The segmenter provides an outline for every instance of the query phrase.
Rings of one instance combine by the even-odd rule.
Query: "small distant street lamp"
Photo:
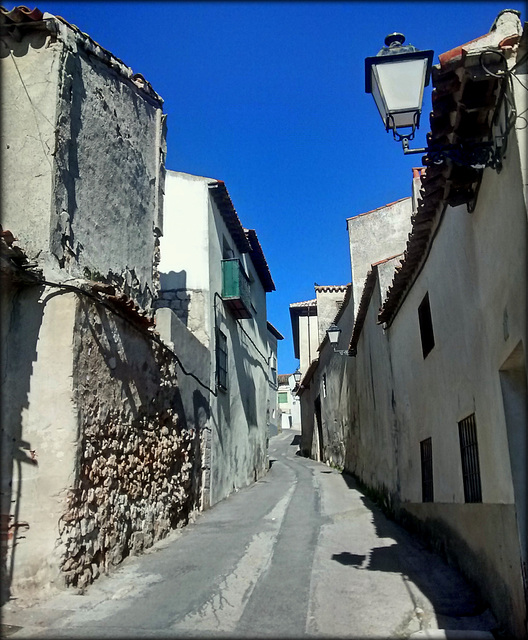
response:
[[[340,335],[342,330],[333,322],[327,329],[327,335],[330,343],[333,347],[335,353],[339,353],[341,355],[346,355],[346,356],[350,355],[348,350],[338,350],[335,348],[338,343]]]
[[[412,45],[404,45],[405,37],[400,33],[392,33],[385,38],[385,45],[376,56],[365,58],[365,91],[372,94],[387,132],[391,130],[396,141],[401,141],[404,154],[427,153],[428,163],[441,164],[447,158],[458,164],[477,168],[488,167],[498,168],[500,164],[500,147],[497,149],[492,141],[438,145],[417,149],[409,149],[409,142],[413,139],[420,122],[424,88],[429,84],[434,52],[430,50],[418,50]]]
[[[297,385],[300,382],[301,378],[301,372],[299,368],[297,368],[297,369],[293,374],[294,380]]]

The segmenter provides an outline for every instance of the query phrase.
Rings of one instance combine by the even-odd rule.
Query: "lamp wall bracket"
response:
[[[406,136],[401,136],[402,147],[404,155],[416,154],[420,153],[425,155],[423,162],[426,166],[436,164],[442,164],[448,159],[455,164],[463,166],[469,166],[473,168],[481,168],[490,167],[500,172],[502,165],[502,155],[503,137],[499,136],[495,143],[491,141],[465,143],[446,145],[436,148],[432,147],[412,149],[409,146],[410,137]]]

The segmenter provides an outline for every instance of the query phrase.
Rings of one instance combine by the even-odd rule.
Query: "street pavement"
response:
[[[270,469],[265,477],[197,516],[195,521],[159,542],[142,555],[127,558],[110,574],[102,576],[81,595],[68,590],[58,593],[29,608],[13,600],[2,608],[3,637],[16,638],[190,638],[255,637],[296,638],[307,636],[334,638],[493,638],[496,620],[460,575],[399,526],[385,517],[357,488],[353,480],[326,465],[298,456],[299,431],[286,430],[270,439]]]

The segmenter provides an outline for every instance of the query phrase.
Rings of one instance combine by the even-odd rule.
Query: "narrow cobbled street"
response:
[[[299,431],[287,430],[270,439],[270,470],[266,477],[197,516],[196,521],[170,535],[142,556],[128,558],[110,575],[100,577],[83,595],[64,592],[25,610],[11,602],[4,608],[3,633],[12,637],[94,638],[129,637],[244,637],[267,636],[278,638],[309,636],[363,638],[404,638],[426,629],[492,631],[496,621],[459,574],[386,517],[356,487],[355,483],[338,471],[298,455]]]

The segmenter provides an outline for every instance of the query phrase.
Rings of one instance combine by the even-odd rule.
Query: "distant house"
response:
[[[255,231],[243,228],[224,182],[180,172],[167,171],[166,180],[163,236],[160,243],[160,295],[156,305],[158,318],[169,313],[175,317],[166,326],[184,324],[208,351],[212,366],[209,377],[201,381],[210,391],[202,389],[208,417],[205,427],[210,435],[210,480],[206,482],[211,490],[203,505],[211,505],[262,476],[267,470],[268,409],[271,405],[269,378],[276,358],[275,345],[278,331],[271,332],[266,313],[266,294],[276,289]],[[163,334],[165,339],[176,345],[176,341],[170,330]],[[184,366],[191,367],[191,359]]]
[[[354,295],[344,303],[334,322],[342,330],[337,354],[325,337],[301,382],[302,450],[307,455],[336,463],[354,476],[397,519],[422,535],[478,587],[508,634],[519,639],[527,637],[527,510],[526,501],[527,446],[526,305],[527,277],[527,137],[521,114],[526,106],[527,66],[527,40],[516,11],[501,11],[488,34],[439,56],[440,64],[433,68],[433,107],[429,137],[432,145],[461,142],[466,144],[497,139],[503,143],[496,167],[465,166],[449,161],[413,170],[413,196],[348,221]],[[366,238],[373,247],[365,252]]]
[[[297,386],[293,374],[279,374],[278,396],[279,408],[279,423],[281,429],[300,429],[301,424],[300,419],[300,403],[295,391]]]

